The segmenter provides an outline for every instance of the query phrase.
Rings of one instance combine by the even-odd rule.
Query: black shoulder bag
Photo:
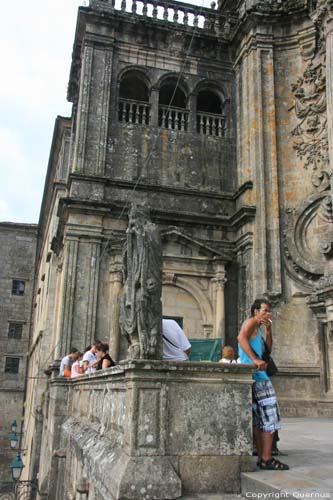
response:
[[[267,364],[266,372],[269,377],[273,376],[274,375],[278,372],[278,369],[271,355],[267,345],[265,341],[263,340],[264,349],[262,355],[262,360],[266,362]],[[251,348],[254,354],[258,357],[259,357],[258,353]]]
[[[262,358],[267,364],[266,372],[269,377],[270,375],[270,377],[274,375],[278,372],[278,369],[271,355],[267,345],[265,341],[263,339],[264,349],[264,350],[262,354]]]

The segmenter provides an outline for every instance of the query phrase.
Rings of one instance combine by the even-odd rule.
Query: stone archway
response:
[[[181,317],[183,320],[183,325],[184,331],[188,338],[202,338],[206,337],[207,325],[213,323],[213,313],[212,308],[206,296],[192,284],[188,283],[188,280],[177,278],[177,284],[169,283],[164,283],[162,293],[163,315],[168,316]]]

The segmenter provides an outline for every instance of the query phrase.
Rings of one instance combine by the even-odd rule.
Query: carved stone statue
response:
[[[127,231],[127,240],[124,248],[123,259],[124,292],[121,301],[120,321],[122,334],[126,336],[129,343],[128,358],[133,359],[162,359],[162,336],[161,332],[162,318],[161,292],[162,288],[162,255],[159,231],[156,225],[149,221],[149,209],[132,205],[129,216],[129,225]]]

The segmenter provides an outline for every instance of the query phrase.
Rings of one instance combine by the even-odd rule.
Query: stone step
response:
[[[333,465],[327,466],[323,464],[319,467],[302,467],[292,468],[288,471],[261,471],[241,474],[241,492],[244,498],[254,499],[258,498],[258,493],[265,494],[283,494],[283,497],[333,499]],[[265,499],[262,495],[260,498]],[[317,495],[310,495],[316,493]]]

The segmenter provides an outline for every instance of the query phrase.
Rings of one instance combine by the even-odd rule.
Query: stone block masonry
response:
[[[63,467],[64,455],[66,462],[64,483],[62,477],[52,469],[52,476],[59,479],[55,484],[49,484],[49,498],[60,500],[73,497],[79,485],[85,482],[92,498],[119,500],[161,500],[178,498],[184,493],[236,493],[240,491],[240,472],[251,470],[252,437],[251,404],[251,367],[237,365],[228,367],[215,363],[187,363],[139,360],[122,362],[117,367],[72,381],[56,378],[51,381],[50,399],[65,396],[59,387],[68,387],[68,417],[64,417],[61,432],[59,420],[53,428],[48,429],[49,435],[62,449],[53,451],[53,456],[58,456],[58,466]],[[43,482],[48,482],[45,475]]]

